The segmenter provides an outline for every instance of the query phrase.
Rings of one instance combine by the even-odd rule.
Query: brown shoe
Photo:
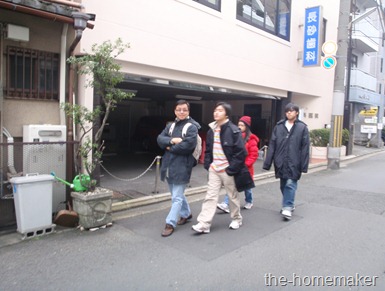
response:
[[[178,221],[177,224],[179,225],[183,225],[187,223],[188,221],[188,220],[192,219],[193,215],[192,217],[192,214],[191,214],[186,218],[181,217]]]
[[[165,228],[162,232],[161,235],[164,237],[170,236],[173,232],[174,231],[174,227],[172,225],[168,224],[166,224]]]

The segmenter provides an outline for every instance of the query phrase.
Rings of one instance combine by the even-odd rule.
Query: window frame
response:
[[[5,98],[10,99],[48,100],[59,100],[60,58],[60,54],[51,52],[14,46],[7,46],[6,53],[6,85],[4,89]]]
[[[281,20],[279,10],[283,0],[275,0],[276,1],[273,7],[275,7],[274,20],[276,21],[272,24],[274,25],[274,30],[270,29],[266,26],[266,15],[268,15],[266,11],[266,7],[264,5],[264,10],[259,10],[262,11],[258,14],[255,9],[254,12],[257,17],[263,18],[263,24],[261,24],[255,20],[252,16],[253,10],[252,5],[253,7],[253,1],[257,1],[255,0],[237,0],[236,19],[257,28],[267,32],[268,33],[278,37],[285,40],[290,41],[291,25],[291,8],[292,0],[288,0],[290,7],[288,7],[288,16],[286,20],[286,24],[285,28],[287,35],[281,34],[280,30],[281,26]],[[244,17],[243,9],[245,5],[250,7],[250,18]],[[263,3],[264,4],[268,1],[273,1],[273,0],[256,0]],[[242,6],[242,14],[239,13],[239,10]],[[264,16],[258,15],[262,12]]]
[[[193,1],[208,7],[218,11],[221,11],[221,0],[214,0],[217,1],[217,4],[213,4],[211,3],[207,0],[193,0]]]

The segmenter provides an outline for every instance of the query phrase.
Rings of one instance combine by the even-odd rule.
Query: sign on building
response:
[[[323,21],[322,14],[322,10],[320,5],[316,7],[312,7],[305,10],[304,36],[303,62],[303,67],[314,66],[319,66],[320,62],[320,42],[322,22]]]

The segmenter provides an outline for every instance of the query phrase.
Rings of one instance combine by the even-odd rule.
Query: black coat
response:
[[[233,176],[241,171],[241,170],[245,165],[244,163],[246,155],[246,151],[242,137],[240,129],[230,121],[228,121],[221,126],[220,139],[223,151],[230,165],[226,168],[226,172],[229,176]],[[204,168],[208,170],[213,160],[214,129],[217,123],[215,122],[209,124],[210,129],[207,134],[206,141],[206,147],[204,161]]]
[[[171,136],[169,134],[171,123],[167,125],[163,131],[158,136],[157,141],[160,148],[166,150],[161,161],[161,180],[163,181],[167,178],[168,183],[175,184],[186,184],[190,181],[192,169],[195,163],[195,159],[192,154],[196,146],[198,130],[201,126],[190,117],[188,119],[182,120],[177,120]],[[182,137],[182,130],[184,125],[189,122],[194,125],[189,126],[183,141],[179,144],[171,145],[170,142],[173,137]]]
[[[302,173],[306,173],[308,169],[309,159],[309,132],[306,124],[298,119],[295,122],[290,132],[287,129],[285,125],[286,119],[285,119],[278,122],[273,130],[272,136],[267,150],[267,154],[263,165],[263,169],[269,170],[274,160],[274,169],[276,178],[299,180]]]

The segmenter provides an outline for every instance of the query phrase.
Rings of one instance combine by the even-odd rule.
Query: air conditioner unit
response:
[[[66,175],[66,144],[38,144],[34,145],[30,145],[25,145],[23,151],[23,169],[24,175],[31,173],[46,174],[50,174],[54,171],[56,175],[64,179]],[[23,142],[61,142],[66,141],[66,125],[23,125]],[[53,186],[52,208],[53,212],[63,209],[65,209],[65,205],[66,195],[66,189],[64,184],[56,182]]]

